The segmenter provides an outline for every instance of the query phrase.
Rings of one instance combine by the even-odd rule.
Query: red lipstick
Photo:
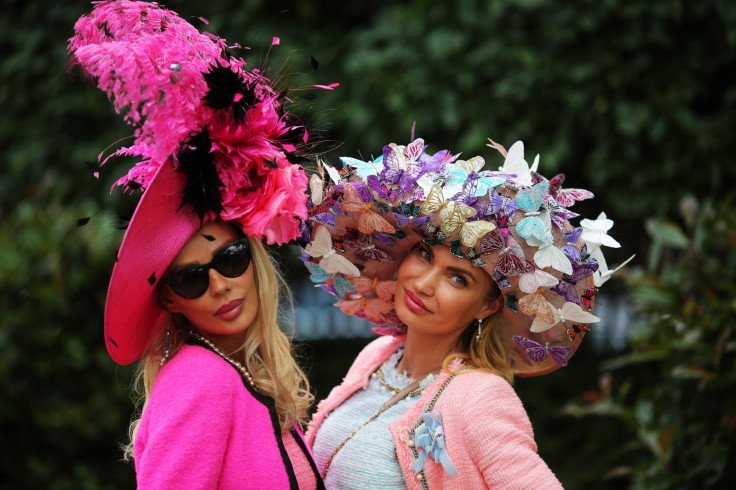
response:
[[[432,313],[421,300],[419,297],[409,290],[405,290],[405,295],[404,300],[408,308],[412,311],[416,313]]]
[[[222,306],[217,310],[216,315],[217,316],[224,320],[231,320],[235,318],[239,315],[242,310],[244,299],[240,299],[238,300],[234,300],[227,303]]]

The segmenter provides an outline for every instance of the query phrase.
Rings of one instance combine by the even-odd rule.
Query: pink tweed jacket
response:
[[[150,399],[144,409],[135,441],[135,457],[136,475],[139,489],[294,489],[302,487],[302,481],[311,482],[311,487],[324,488],[308,448],[298,429],[282,437],[273,400],[245,386],[239,372],[218,355],[203,346],[185,345],[164,366],[156,379]],[[295,451],[290,460],[288,450]]]
[[[396,454],[408,489],[438,488],[561,489],[561,484],[537,453],[531,425],[520,400],[509,383],[499,376],[487,373],[475,372],[460,374],[452,378],[444,370],[425,391],[420,399],[399,419],[390,425],[390,432],[396,446]],[[316,434],[325,418],[356,391],[367,385],[370,375],[401,345],[402,339],[385,336],[370,343],[358,356],[341,385],[335,388],[326,399],[321,401],[310,423],[306,438],[308,445],[313,445]],[[415,454],[416,446],[410,432],[438,395],[433,407],[440,414],[447,453],[458,472],[450,478],[441,464],[429,457],[422,471],[416,474],[411,468],[416,460]],[[462,367],[462,361],[456,360],[449,368],[456,370]]]

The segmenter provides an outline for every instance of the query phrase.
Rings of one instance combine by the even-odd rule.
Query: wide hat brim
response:
[[[130,222],[117,255],[110,282],[106,301],[104,327],[106,348],[113,360],[124,366],[138,360],[146,348],[167,319],[168,314],[159,303],[156,297],[156,285],[183,246],[201,225],[201,219],[187,206],[181,207],[181,202],[186,178],[184,173],[176,170],[170,158],[162,164],[143,194]]]

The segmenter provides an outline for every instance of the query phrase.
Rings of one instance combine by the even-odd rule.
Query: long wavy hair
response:
[[[466,363],[466,369],[462,372],[481,371],[494,373],[506,379],[509,383],[513,383],[513,374],[508,357],[494,326],[503,306],[502,304],[498,311],[484,319],[481,323],[481,340],[477,342],[478,324],[475,320],[460,334],[457,344],[457,350],[446,357],[443,362],[443,370],[451,374],[460,374],[449,369],[449,364],[455,359],[463,359]],[[486,301],[497,301],[502,293],[494,281],[490,279]]]
[[[290,337],[294,334],[292,322],[289,337],[280,329],[279,324],[285,305],[293,311],[292,294],[275,261],[258,239],[248,236],[259,302],[258,314],[252,326],[246,330],[246,337],[240,349],[244,352],[245,367],[251,373],[258,391],[274,399],[282,433],[286,433],[297,423],[305,424],[309,407],[313,401],[309,383],[292,354]],[[171,314],[167,328],[162,328],[145,351],[138,366],[133,384],[140,408],[129,427],[129,442],[124,446],[125,460],[132,459],[135,439],[141,416],[150,397],[154,382],[161,369],[166,332],[171,334],[172,357],[188,340],[190,327],[189,323],[181,314]],[[162,285],[157,290],[160,298]]]

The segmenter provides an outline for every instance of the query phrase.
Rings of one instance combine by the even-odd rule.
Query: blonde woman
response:
[[[306,217],[306,174],[296,163],[305,157],[307,135],[285,110],[283,92],[266,78],[262,67],[253,67],[231,52],[227,41],[201,32],[172,12],[152,2],[96,2],[92,12],[78,20],[69,47],[73,63],[94,79],[136,129],[132,145],[116,152],[141,158],[118,183],[129,189],[142,188],[143,194],[122,241],[109,285],[105,311],[105,339],[108,352],[117,363],[127,364],[140,360],[138,383],[144,401],[140,418],[133,422],[126,456],[134,458],[138,488],[325,488],[300,431],[312,398],[306,378],[291,355],[289,339],[281,332],[277,323],[284,282],[262,243],[282,244],[299,237],[299,222]]]
[[[420,138],[407,145],[388,144],[380,157],[368,162],[344,158],[343,180],[328,185],[310,211],[314,217],[310,244],[304,249],[312,279],[340,298],[335,305],[348,314],[368,319],[383,336],[369,344],[358,356],[343,381],[318,406],[306,435],[327,488],[475,488],[560,489],[562,485],[538,454],[529,418],[511,384],[514,375],[543,375],[567,364],[595,317],[591,314],[596,264],[580,231],[569,224],[570,212],[558,205],[560,175],[555,187],[525,162],[520,141],[507,150],[492,142],[507,158],[499,172],[483,171],[484,161],[480,156],[462,162],[444,150],[431,155]],[[340,253],[333,248],[333,242],[340,242]]]

